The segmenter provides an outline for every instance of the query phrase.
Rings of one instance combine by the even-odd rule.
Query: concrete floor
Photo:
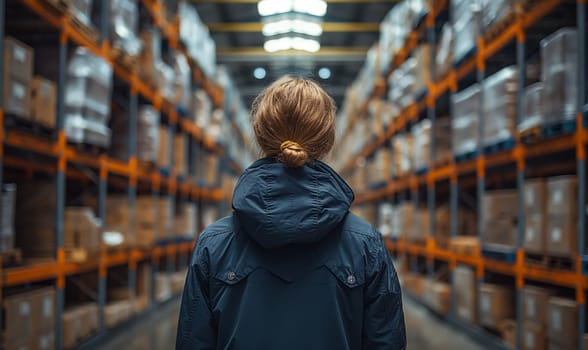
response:
[[[446,325],[427,310],[409,299],[405,298],[405,314],[407,330],[408,344],[407,349],[412,350],[460,349],[477,350],[484,349],[471,340],[465,335]],[[135,324],[126,331],[115,336],[108,343],[98,348],[105,350],[151,350],[174,349],[176,330],[177,317],[179,309],[179,300],[175,300],[145,319]]]

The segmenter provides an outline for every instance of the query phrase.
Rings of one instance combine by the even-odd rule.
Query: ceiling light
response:
[[[310,52],[316,52],[320,50],[320,43],[316,40],[312,39],[308,39],[300,37],[284,37],[282,38],[269,40],[264,43],[264,49],[268,52],[274,52],[294,49],[295,50]]]
[[[266,70],[262,67],[258,67],[254,70],[253,74],[256,79],[260,80],[265,78],[266,76]]]
[[[263,26],[262,32],[264,36],[271,36],[281,34],[292,33],[296,33],[303,34],[311,36],[320,36],[322,33],[322,28],[320,24],[316,22],[313,22],[300,19],[286,19],[273,22],[265,23]]]
[[[319,77],[324,80],[329,79],[331,76],[331,72],[329,68],[325,67],[321,68],[320,68],[318,72]]]
[[[268,16],[290,12],[299,12],[321,17],[325,16],[327,8],[327,3],[323,0],[261,0],[258,4],[258,11],[261,16]]]

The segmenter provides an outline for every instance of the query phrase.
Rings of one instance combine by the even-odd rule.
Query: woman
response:
[[[252,164],[239,179],[233,195],[233,214],[209,226],[200,236],[192,258],[182,299],[176,349],[235,349],[239,350],[292,349],[380,349],[393,350],[406,348],[405,330],[401,296],[397,276],[380,234],[370,225],[348,211],[355,196],[349,186],[330,167],[318,160],[332,149],[335,133],[335,106],[333,101],[319,85],[307,79],[294,77],[284,77],[275,82],[258,96],[253,105],[253,127],[257,141],[266,157]]]

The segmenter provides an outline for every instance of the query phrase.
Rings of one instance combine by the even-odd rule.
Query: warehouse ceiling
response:
[[[312,77],[321,83],[335,99],[340,107],[345,94],[345,89],[353,82],[364,62],[367,49],[379,39],[379,24],[397,0],[327,0],[327,11],[323,19],[323,32],[320,38],[321,49],[315,53],[306,53],[299,51],[289,51],[270,54],[264,51],[264,37],[261,32],[262,20],[258,12],[257,1],[253,0],[192,0],[203,22],[208,26],[217,47],[217,62],[227,67],[243,98],[243,102],[248,106],[261,89],[275,79],[287,73],[301,74]],[[328,68],[330,75],[326,80],[318,76],[320,68]],[[254,76],[255,69],[260,67],[265,70],[265,77],[258,79]],[[323,69],[321,76],[326,77],[328,72]]]

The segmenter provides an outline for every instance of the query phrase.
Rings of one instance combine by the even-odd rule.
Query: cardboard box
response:
[[[2,344],[3,345],[2,349],[5,350],[33,350],[35,345],[34,340],[35,339],[27,338],[23,338],[21,339],[17,339],[10,341],[4,340]]]
[[[455,268],[453,272],[453,290],[455,294],[455,312],[458,317],[472,324],[477,323],[477,301],[476,274],[474,269],[470,267],[460,265]]]
[[[4,75],[5,79],[8,77],[12,77],[24,82],[28,82],[32,81],[33,71],[34,49],[29,46],[11,37],[4,37]]]
[[[55,350],[55,332],[54,328],[38,333],[34,338],[33,345],[33,350]]]
[[[588,334],[584,334],[582,338],[582,350],[588,350]]]
[[[25,119],[30,120],[31,99],[30,82],[28,81],[24,81],[17,77],[5,76],[4,85],[4,101],[6,113],[15,115]]]
[[[63,347],[66,349],[72,349],[79,343],[82,323],[80,320],[80,314],[78,308],[65,309],[62,317],[63,331],[62,335],[63,339]]]
[[[577,254],[577,220],[575,216],[571,216],[567,214],[550,214],[547,220],[546,245],[546,250],[549,255],[569,257]]]
[[[157,273],[155,276],[155,300],[158,302],[163,302],[169,300],[172,296],[170,277],[167,273]]]
[[[33,323],[32,316],[33,310],[32,293],[23,293],[5,297],[3,305],[4,305],[4,314],[5,320],[10,320],[10,322],[4,322],[5,327],[3,337],[6,343],[11,343],[16,342],[21,339],[29,339],[33,333]]]
[[[56,107],[57,91],[56,84],[48,80],[38,76],[35,76],[31,83],[31,110],[30,114],[32,120],[46,127],[54,129],[56,124]]]
[[[525,215],[525,234],[524,239],[523,246],[526,251],[530,253],[541,254],[545,254],[546,242],[546,218],[545,214],[534,213],[530,213]]]
[[[31,306],[32,332],[41,333],[46,330],[51,330],[55,328],[55,309],[56,297],[55,290],[53,287],[49,287],[33,292],[31,295]]]
[[[490,328],[497,329],[502,321],[514,317],[514,294],[512,289],[506,286],[485,283],[480,286],[479,295],[479,312],[480,324]]]
[[[550,344],[553,343],[570,347],[568,348],[574,347],[577,343],[577,303],[572,300],[556,297],[550,297],[548,304],[548,336]]]
[[[547,184],[548,197],[547,204],[547,213],[550,215],[570,216],[577,217],[577,181],[576,176],[560,176],[558,177],[553,177],[548,179]]]
[[[101,228],[99,219],[94,215],[94,211],[88,207],[66,207],[64,214],[64,247],[67,249],[80,248],[90,252],[99,252],[101,242],[100,237]]]
[[[518,214],[518,194],[516,190],[499,190],[485,193],[483,199],[483,218],[481,239],[484,244],[494,244],[512,247],[516,246],[516,239]]]
[[[522,320],[526,323],[533,323],[542,326],[547,326],[547,318],[548,300],[553,296],[553,291],[543,288],[532,286],[525,286],[522,293],[523,305],[523,313]]]
[[[434,310],[441,314],[447,314],[449,311],[450,303],[451,287],[446,283],[435,281],[428,279],[424,279],[424,285],[423,298],[426,304],[427,304]]]
[[[535,323],[529,323],[527,322],[523,324],[522,337],[522,350],[545,350],[547,347],[547,340],[545,331],[544,327]]]
[[[174,166],[178,175],[185,175],[187,167],[186,146],[185,139],[183,135],[175,135],[174,140]]]
[[[511,348],[516,348],[517,339],[517,322],[511,319],[502,320],[498,326],[498,329],[503,340],[503,342]]]
[[[167,126],[159,126],[159,146],[158,159],[157,163],[159,167],[166,169],[170,167],[170,159],[171,153],[170,155],[171,148],[170,144],[171,144],[169,129]]]
[[[546,182],[544,178],[535,178],[537,179],[526,180],[524,184],[524,193],[525,211],[525,215],[534,214],[540,214],[544,215],[546,211],[547,205],[547,186]]]
[[[104,309],[104,315],[105,325],[107,328],[111,328],[127,320],[131,317],[133,306],[128,300],[123,300],[107,304]]]

